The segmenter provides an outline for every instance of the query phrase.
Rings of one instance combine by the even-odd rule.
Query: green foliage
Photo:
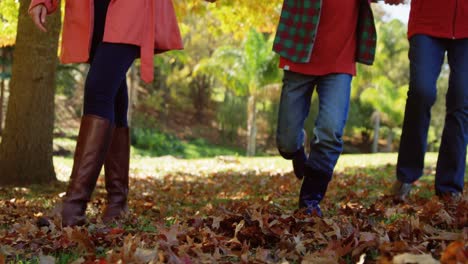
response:
[[[280,71],[277,66],[277,55],[272,52],[273,36],[268,37],[254,29],[250,29],[242,47],[224,46],[217,49],[209,59],[202,60],[195,70],[195,74],[210,74],[214,75],[220,84],[237,96],[245,97],[249,101],[246,105],[247,111],[247,130],[248,138],[247,150],[251,156],[255,151],[255,142],[257,105],[263,103],[264,98],[258,96],[268,85],[279,82],[281,76]]]
[[[172,155],[176,155],[183,152],[183,147],[181,142],[175,137],[171,135],[154,130],[137,128],[133,128],[131,131],[132,137],[132,145],[138,148],[149,151],[155,155],[159,156],[171,154]]]
[[[13,45],[15,41],[18,20],[18,16],[19,2],[15,0],[0,0],[0,22],[1,20],[0,29],[0,47],[6,46]]]
[[[205,139],[195,139],[188,141],[183,141],[172,135],[153,129],[132,128],[132,144],[137,154],[148,156],[161,156],[170,155],[183,158],[191,159],[196,158],[213,157],[223,155],[238,155],[239,150],[219,146],[208,143]]]
[[[379,76],[375,81],[375,88],[370,88],[365,90],[361,95],[361,101],[370,104],[377,110],[384,115],[384,120],[386,124],[390,127],[395,127],[402,123],[403,119],[404,111],[406,100],[406,94],[409,86],[405,85],[400,87],[395,87],[395,84],[388,79],[388,78],[384,76]]]
[[[229,148],[217,145],[211,144],[204,139],[200,138],[201,139],[195,139],[188,142],[183,142],[184,150],[183,157],[188,159],[192,159],[208,157],[225,156],[225,155],[230,156],[237,156],[244,151],[240,150],[242,149]]]
[[[345,134],[349,136],[357,135],[362,137],[362,136],[366,137],[370,132],[372,128],[371,120],[370,116],[373,114],[374,108],[371,104],[362,102],[359,98],[353,98],[351,100],[347,123],[345,129]]]
[[[57,67],[56,84],[56,93],[65,95],[67,98],[71,98],[74,95],[77,84],[77,79],[84,79],[86,74],[81,68],[79,64],[68,64],[64,65],[59,63]]]
[[[224,96],[224,100],[218,104],[218,110],[216,114],[217,121],[218,121],[222,139],[226,143],[235,141],[240,127],[241,128],[245,123],[246,117],[247,116],[246,109],[246,99],[242,97],[235,96],[230,90],[226,90]]]
[[[238,95],[243,96],[256,94],[258,89],[272,83],[278,82],[280,77],[280,71],[277,66],[277,55],[272,52],[272,47],[273,39],[271,35],[268,39],[262,34],[255,30],[251,29],[245,40],[242,48],[230,46],[223,46],[216,49],[211,58],[201,61],[195,72],[200,72],[209,73],[215,75],[222,84],[232,90]]]

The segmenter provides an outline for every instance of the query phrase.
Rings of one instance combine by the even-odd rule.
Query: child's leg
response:
[[[307,158],[303,148],[305,134],[303,130],[305,120],[309,112],[311,97],[316,77],[301,74],[288,71],[284,71],[283,85],[280,102],[278,118],[277,135],[277,146],[280,154],[286,159],[293,159],[293,164],[294,172],[297,178],[301,179],[303,176],[304,164]]]
[[[329,74],[318,79],[317,90],[319,98],[319,112],[315,123],[314,136],[311,141],[311,151],[307,161],[304,176],[304,180],[301,189],[299,204],[300,207],[306,207],[310,201],[320,202],[324,197],[328,184],[331,179],[337,160],[343,149],[343,142],[342,137],[345,124],[348,116],[352,75],[347,74]]]

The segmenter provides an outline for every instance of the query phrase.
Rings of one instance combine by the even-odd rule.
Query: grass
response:
[[[267,157],[244,157],[235,155],[231,156],[217,156],[210,158],[184,159],[171,156],[155,157],[145,156],[141,156],[138,150],[132,149],[131,168],[131,174],[139,176],[144,176],[163,177],[169,174],[177,172],[205,174],[213,173],[213,169],[220,171],[227,171],[243,167],[247,171],[261,171],[266,170],[280,173],[292,170],[291,162],[282,158],[277,156]],[[370,172],[377,177],[381,177],[395,173],[387,170],[394,170],[397,160],[397,153],[379,153],[377,154],[342,154],[338,162],[334,171],[344,173],[350,173],[366,171]],[[59,180],[64,181],[68,180],[73,162],[72,157],[63,157],[58,156],[54,157],[55,170]],[[420,181],[431,181],[429,176],[434,174],[435,166],[438,153],[426,153],[426,167],[425,174]],[[218,152],[212,152],[213,155]]]
[[[167,149],[160,150],[158,151],[139,148],[132,146],[132,152],[135,156],[148,157],[171,155],[179,158],[190,159],[195,159],[213,157],[224,155],[235,156],[243,155],[246,150],[239,148],[229,147],[212,144],[203,139],[195,139],[188,141],[183,141],[176,139],[167,139],[170,140],[175,141],[173,147],[167,147]],[[76,140],[69,138],[54,138],[54,151],[61,156],[72,156],[76,144]],[[157,141],[155,145],[157,149]]]

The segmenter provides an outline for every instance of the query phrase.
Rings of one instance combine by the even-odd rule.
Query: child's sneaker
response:
[[[294,172],[295,176],[300,180],[303,179],[304,175],[304,171],[305,163],[307,160],[307,156],[305,152],[304,147],[301,147],[297,152],[295,156],[292,161]]]

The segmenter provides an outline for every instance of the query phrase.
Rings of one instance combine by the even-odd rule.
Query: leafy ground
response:
[[[308,216],[296,210],[298,192],[300,185],[291,172],[290,163],[279,158],[252,158],[220,157],[210,159],[184,160],[167,157],[157,158],[133,157],[130,202],[131,214],[120,222],[110,226],[102,225],[99,215],[105,203],[105,192],[102,179],[88,208],[89,225],[81,228],[61,228],[58,216],[60,198],[66,187],[65,183],[58,183],[47,186],[33,186],[29,188],[0,188],[0,263],[124,263],[170,262],[175,263],[409,263],[468,263],[468,203],[466,191],[463,201],[457,205],[444,203],[434,197],[433,182],[435,155],[429,154],[426,175],[417,184],[409,203],[397,204],[385,195],[394,178],[396,154],[380,154],[376,155],[344,155],[340,160],[333,180],[322,206],[325,216],[321,218]],[[71,162],[70,158],[56,158],[55,163],[59,178],[65,181],[69,174]]]

